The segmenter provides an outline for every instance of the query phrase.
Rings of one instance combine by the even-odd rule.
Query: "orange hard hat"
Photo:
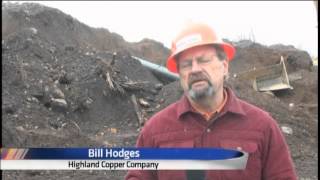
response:
[[[196,46],[215,44],[220,45],[223,49],[226,54],[228,60],[231,61],[234,56],[235,52],[235,48],[231,45],[227,43],[222,41],[216,34],[214,30],[209,26],[205,24],[199,23],[189,23],[186,28],[183,29],[173,41],[172,44],[171,50],[171,54],[168,59],[166,65],[169,71],[174,72],[172,73],[177,73],[177,68],[176,61],[175,57],[180,53],[186,50]]]

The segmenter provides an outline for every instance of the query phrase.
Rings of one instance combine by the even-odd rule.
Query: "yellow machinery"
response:
[[[244,79],[253,80],[253,88],[257,91],[272,91],[286,89],[293,89],[289,82],[289,78],[287,72],[284,61],[282,56],[279,64],[273,65],[268,66],[256,69],[255,68],[251,70],[246,72],[240,73],[238,77],[242,79]]]

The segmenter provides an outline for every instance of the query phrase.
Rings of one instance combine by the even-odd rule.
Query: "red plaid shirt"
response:
[[[222,180],[226,179],[237,180],[279,180],[283,179],[290,180],[296,180],[297,178],[287,144],[275,120],[266,112],[248,103],[237,98],[229,88],[226,88],[227,96],[227,100],[222,110],[213,116],[211,120],[207,121],[204,117],[192,108],[187,98],[184,95],[180,100],[154,115],[146,124],[142,130],[137,141],[137,147],[215,147],[241,149],[249,153],[247,165],[245,170],[209,170],[204,172],[205,179],[216,180]],[[126,180],[183,180],[187,179],[185,170],[160,170],[156,171],[146,170],[130,170],[126,176]]]

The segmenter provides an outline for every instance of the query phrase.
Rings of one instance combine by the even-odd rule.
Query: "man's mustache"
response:
[[[211,84],[208,78],[205,74],[200,72],[201,73],[197,73],[191,74],[190,73],[188,81],[189,89],[193,83],[199,81],[206,81],[210,84]]]

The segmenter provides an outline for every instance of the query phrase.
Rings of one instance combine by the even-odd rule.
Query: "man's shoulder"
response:
[[[260,107],[258,107],[258,106],[251,103],[247,101],[242,99],[238,99],[240,104],[245,112],[245,113],[249,115],[257,113],[262,115],[269,116],[269,112],[268,112]]]
[[[161,131],[163,130],[161,129],[167,129],[164,127],[173,125],[176,123],[178,123],[178,109],[179,101],[176,101],[153,115],[145,124],[143,129],[146,130],[150,131],[154,133]]]
[[[237,122],[242,122],[238,124],[239,128],[248,132],[251,132],[256,134],[260,134],[262,136],[266,133],[273,129],[276,129],[277,126],[279,126],[277,121],[274,119],[270,113],[255,105],[249,102],[242,99],[237,99],[239,105],[242,109],[243,113],[240,117],[241,121],[234,121]]]
[[[229,88],[227,88],[228,96],[230,96],[229,104],[228,108],[237,113],[243,114],[247,116],[251,116],[257,114],[259,114],[263,116],[269,116],[269,113],[261,108],[246,100],[238,97],[238,96],[234,91],[233,89]]]
[[[158,122],[156,121],[161,121],[162,124],[164,120],[165,121],[169,121],[177,118],[178,114],[177,110],[178,112],[179,101],[177,101],[173,103],[164,108],[156,113],[148,120],[148,124]]]
[[[276,122],[272,116],[269,112],[249,102],[242,99],[238,99],[238,101],[240,104],[242,108],[245,113],[246,117],[252,121],[258,121],[258,123],[268,125],[276,123]]]

